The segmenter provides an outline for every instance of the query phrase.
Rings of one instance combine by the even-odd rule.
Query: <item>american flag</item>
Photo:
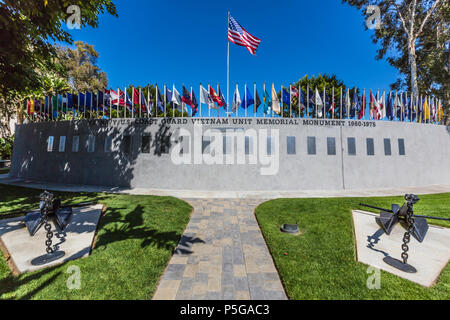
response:
[[[261,40],[253,36],[249,33],[230,15],[229,18],[228,35],[228,39],[235,44],[246,47],[249,52],[254,55],[256,54],[256,51],[261,41]]]

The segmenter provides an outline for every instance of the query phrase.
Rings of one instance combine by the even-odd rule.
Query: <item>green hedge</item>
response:
[[[0,159],[8,160],[11,159],[12,151],[13,146],[14,136],[10,136],[12,137],[2,138],[0,136]]]

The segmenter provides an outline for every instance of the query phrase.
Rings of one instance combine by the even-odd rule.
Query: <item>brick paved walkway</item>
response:
[[[204,299],[247,300],[270,300],[287,299],[277,272],[252,210],[263,200],[239,199],[184,199],[194,207],[194,213],[162,278],[153,299],[171,300],[175,299],[188,300]]]

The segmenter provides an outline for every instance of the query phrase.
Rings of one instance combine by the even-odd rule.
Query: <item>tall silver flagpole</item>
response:
[[[332,119],[334,119],[334,110],[335,108],[334,107],[335,93],[334,89],[335,91],[334,85],[332,88],[332,99],[331,103],[332,111]]]
[[[292,93],[291,95],[292,91],[291,84],[289,84],[289,92],[290,98],[289,96],[290,108],[290,118],[292,118]]]
[[[327,113],[326,106],[326,85],[324,85],[324,89],[323,93],[324,91],[323,100],[324,100],[323,103],[323,119],[327,118],[326,117],[326,111]]]
[[[132,118],[135,118],[135,113],[134,98],[135,88],[133,85],[132,89],[131,98],[131,108]]]
[[[139,118],[142,118],[142,89],[140,86],[139,91]]]
[[[201,87],[202,89],[202,85],[200,82],[199,87],[199,107],[200,117],[202,117],[202,101],[201,103],[202,92]]]
[[[235,106],[236,110],[236,118],[238,118],[238,114],[239,106],[237,105]],[[236,89],[238,92],[238,83],[236,83]]]
[[[257,107],[257,102],[256,98],[257,94],[256,86],[256,82],[254,82],[254,116],[256,119]]]
[[[124,118],[127,118],[127,89],[128,88],[124,87]]]
[[[220,105],[218,105],[217,108],[218,112],[217,113],[217,117],[220,118]],[[217,89],[216,89],[217,91],[216,92],[218,97],[219,89],[219,83],[217,84]],[[220,101],[220,96],[219,99]]]
[[[164,84],[164,117],[168,116],[167,115],[166,110],[167,97],[166,96],[166,84]]]
[[[193,108],[192,103],[193,105],[192,101],[193,103],[193,88],[191,84],[190,90],[190,94],[191,104],[192,102],[191,107],[191,115],[193,118]]]
[[[306,115],[306,118],[309,118],[309,86],[307,83],[307,87],[306,91],[307,90],[306,94],[307,98]]]
[[[248,105],[247,96],[247,83],[245,83],[244,95],[245,99],[245,118],[247,118],[247,109]]]
[[[264,119],[266,116],[266,111],[264,109],[267,102],[266,99],[266,93],[265,95],[266,90],[265,81],[263,84],[263,107]]]
[[[228,11],[227,26],[227,42],[228,46],[227,51],[227,117],[229,117],[230,116],[229,105],[229,66],[230,46],[230,42],[228,39],[229,20],[230,16],[230,11]]]
[[[211,107],[212,106],[208,105],[208,116],[210,119],[211,115]],[[208,94],[209,94],[211,90],[210,89],[210,85],[208,82]]]
[[[283,86],[281,82],[280,95],[280,105],[281,117],[284,118],[284,110],[283,95]]]

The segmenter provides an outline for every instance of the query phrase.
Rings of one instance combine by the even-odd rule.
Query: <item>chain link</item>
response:
[[[53,233],[51,230],[51,225],[49,222],[48,214],[49,212],[49,206],[48,208],[49,203],[47,202],[45,203],[44,212],[44,220],[45,224],[44,227],[47,232],[46,237],[47,239],[45,243],[46,247],[46,251],[48,254],[52,254],[54,251],[52,247],[52,243]]]
[[[414,225],[415,221],[413,216],[413,212],[412,208],[408,208],[408,210],[406,216],[406,221],[408,225],[408,228],[406,233],[404,234],[402,248],[403,251],[401,255],[404,264],[407,264],[409,247],[408,245],[410,241],[411,234],[413,233],[414,229]]]

